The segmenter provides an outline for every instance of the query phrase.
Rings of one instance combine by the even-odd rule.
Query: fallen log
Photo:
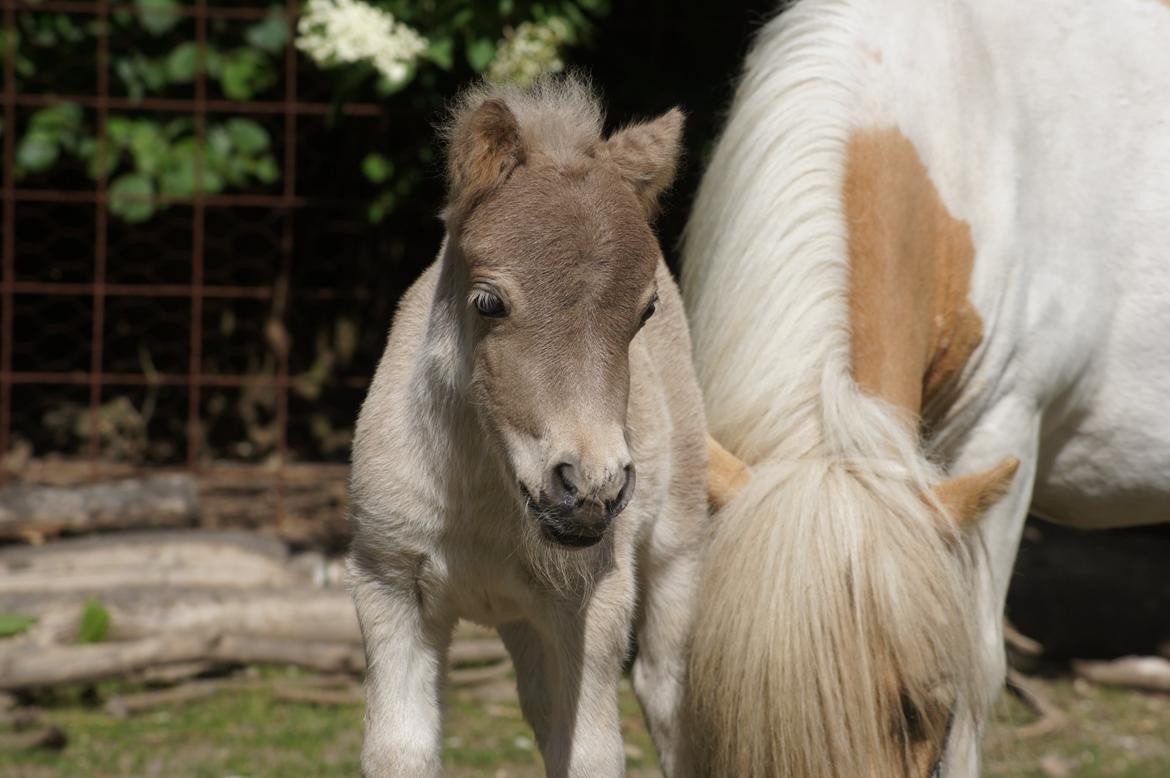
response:
[[[83,592],[89,595],[120,588],[193,587],[281,587],[307,584],[309,572],[290,565],[286,547],[278,541],[248,533],[185,531],[123,533],[65,540],[38,547],[19,546],[0,549],[0,597],[24,593]]]
[[[175,635],[132,642],[68,646],[18,646],[0,650],[0,690],[16,690],[74,683],[86,683],[128,675],[155,665],[199,660],[208,657],[214,638],[189,635]]]
[[[1160,657],[1139,657],[1133,656],[1110,661],[1074,661],[1072,666],[1077,675],[1089,681],[1100,684],[1120,686],[1148,691],[1170,693],[1170,660]]]
[[[228,635],[218,642],[211,651],[211,657],[219,661],[243,664],[262,664],[289,665],[329,673],[359,673],[365,669],[365,654],[360,647],[344,644],[313,642],[294,642],[276,639]]]
[[[18,690],[76,683],[89,683],[111,678],[132,676],[152,667],[202,661],[236,665],[260,664],[289,665],[327,673],[358,673],[364,670],[364,653],[360,647],[348,644],[294,642],[243,636],[201,636],[181,634],[126,642],[67,646],[37,646],[21,645],[0,649],[0,690]]]
[[[248,635],[298,641],[321,641],[360,644],[361,634],[350,596],[346,590],[311,588],[302,584],[273,588],[198,587],[194,588],[142,587],[107,590],[98,597],[110,615],[109,639],[115,641],[134,640],[161,634],[183,632]],[[37,622],[29,632],[29,639],[42,643],[70,643],[77,637],[85,596],[74,592],[21,593],[0,594],[0,611],[25,614],[36,618]]]
[[[491,664],[504,660],[509,660],[510,656],[504,645],[499,639],[491,638],[469,638],[454,642],[449,653],[449,662],[450,666],[482,664]]]
[[[156,527],[188,527],[198,522],[198,504],[196,486],[192,477],[184,474],[172,474],[74,486],[15,485],[0,489],[0,539],[38,541],[65,533],[92,532],[102,530]]]

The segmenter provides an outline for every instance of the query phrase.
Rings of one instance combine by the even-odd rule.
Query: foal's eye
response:
[[[492,318],[501,318],[507,315],[507,309],[501,297],[493,291],[485,289],[475,289],[472,294],[472,301],[479,314],[485,317]]]
[[[658,304],[658,298],[656,294],[651,300],[643,312],[640,320],[639,327],[643,326],[654,314],[656,312]]]

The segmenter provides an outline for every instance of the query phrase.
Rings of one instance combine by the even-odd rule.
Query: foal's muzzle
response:
[[[635,469],[632,463],[625,466],[606,488],[596,489],[586,495],[576,476],[576,469],[563,463],[555,466],[538,498],[534,498],[522,484],[520,488],[526,497],[529,512],[538,523],[544,536],[551,541],[560,545],[577,548],[595,545],[603,538],[611,522],[625,509],[633,495],[636,483]]]

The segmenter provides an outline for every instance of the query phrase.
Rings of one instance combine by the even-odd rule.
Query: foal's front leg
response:
[[[365,733],[361,758],[363,776],[367,778],[438,778],[441,767],[441,730],[440,689],[453,624],[448,621],[427,614],[413,586],[399,586],[382,576],[364,571],[359,565],[351,563],[350,584],[364,639],[367,660]]]
[[[568,602],[540,626],[543,662],[542,679],[548,695],[539,712],[547,718],[541,723],[533,722],[535,729],[544,730],[541,746],[548,778],[619,778],[625,775],[625,761],[617,699],[622,667],[628,644],[628,632],[633,606],[633,584],[623,576],[613,575],[596,589],[584,609]]]
[[[693,759],[690,738],[686,731],[683,711],[693,604],[699,572],[700,562],[696,540],[689,538],[655,538],[639,572],[642,583],[640,612],[637,626],[638,654],[633,666],[632,677],[634,689],[643,710],[662,763],[663,772],[669,778],[686,778],[693,775]]]

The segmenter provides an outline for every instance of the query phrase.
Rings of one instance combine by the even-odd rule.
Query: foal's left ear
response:
[[[674,177],[681,146],[684,115],[680,109],[673,108],[656,119],[627,127],[612,134],[603,145],[625,179],[632,187],[642,203],[648,215],[653,215],[657,211],[659,195],[670,185]]]
[[[470,112],[460,117],[449,133],[448,158],[448,205],[445,213],[449,220],[457,221],[466,215],[472,206],[502,183],[516,167],[525,161],[525,151],[517,119],[509,107],[500,99],[489,99]]]

